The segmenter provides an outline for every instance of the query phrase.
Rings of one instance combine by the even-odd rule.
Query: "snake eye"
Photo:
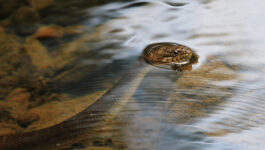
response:
[[[178,51],[179,50],[174,50],[174,54],[177,55]]]

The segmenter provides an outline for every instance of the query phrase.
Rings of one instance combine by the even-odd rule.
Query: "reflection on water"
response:
[[[55,57],[62,53],[64,57],[54,62],[68,61],[72,64],[59,68],[54,77],[61,91],[76,96],[82,96],[113,87],[114,83],[121,78],[123,73],[129,70],[133,65],[135,61],[139,61],[139,56],[146,45],[157,42],[169,42],[180,43],[193,48],[200,57],[199,63],[194,67],[193,71],[183,73],[154,68],[147,73],[135,91],[129,91],[123,90],[121,94],[133,93],[128,102],[112,121],[92,135],[86,137],[79,141],[75,142],[66,149],[89,149],[95,148],[118,149],[152,149],[163,150],[209,149],[213,150],[222,149],[263,149],[265,141],[265,126],[264,91],[265,85],[264,80],[265,46],[263,41],[264,37],[265,21],[263,10],[265,6],[265,2],[261,0],[250,1],[246,0],[234,0],[228,2],[224,0],[159,0],[155,1],[147,0],[137,0],[133,1],[112,2],[96,5],[92,7],[76,2],[71,9],[73,13],[69,14],[82,13],[72,21],[80,23],[85,27],[85,32],[73,39],[69,37],[65,39],[40,40]],[[69,23],[54,19],[52,15],[47,15],[43,21],[64,25]],[[68,14],[60,13],[67,21],[71,20]],[[52,14],[52,8],[62,6],[58,4],[46,10]],[[63,4],[68,8],[71,2]],[[64,74],[65,69],[70,71]]]

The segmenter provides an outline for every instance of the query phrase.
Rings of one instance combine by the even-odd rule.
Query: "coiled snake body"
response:
[[[43,129],[26,133],[19,133],[11,135],[5,135],[0,137],[0,150],[13,150],[20,149],[18,150],[29,149],[47,149],[59,147],[63,145],[66,145],[74,139],[80,139],[94,129],[102,125],[102,123],[112,119],[127,102],[127,101],[136,89],[145,75],[152,67],[143,61],[144,60],[150,64],[158,67],[181,71],[191,70],[193,64],[197,63],[198,57],[190,48],[179,44],[171,43],[157,43],[149,45],[145,48],[142,54],[143,59],[128,72],[124,76],[117,84],[94,103],[76,115],[56,125]]]

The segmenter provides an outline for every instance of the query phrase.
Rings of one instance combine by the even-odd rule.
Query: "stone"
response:
[[[0,20],[3,19],[7,18],[10,14],[13,14],[11,13],[19,7],[19,6],[23,4],[23,1],[21,0],[0,0]]]
[[[40,9],[46,8],[47,7],[54,3],[54,0],[30,0],[28,1],[30,5],[30,6],[34,8],[39,10]]]
[[[11,34],[7,34],[3,33],[4,34],[0,34],[0,99],[2,100],[14,89],[14,85],[16,85],[20,83],[18,76],[17,76],[13,74],[16,74],[20,68],[27,68],[23,71],[27,72],[28,64],[27,66],[28,59],[27,55],[23,52],[22,46],[20,43],[20,38],[16,36]],[[22,74],[20,71],[19,75],[21,76]]]
[[[0,26],[0,35],[3,34],[5,34],[5,29],[4,28]]]
[[[40,24],[38,23],[24,23],[17,25],[13,25],[16,27],[12,28],[13,33],[15,33],[15,34],[23,37],[30,36],[35,33],[38,28],[39,28]]]
[[[64,34],[81,34],[85,32],[85,26],[79,25],[74,25],[76,26],[71,26],[64,28]]]
[[[63,36],[64,34],[63,28],[57,25],[47,25],[49,26],[45,26],[41,27],[35,32],[34,37],[39,38],[59,38]]]
[[[29,7],[21,7],[12,14],[9,19],[10,19],[10,23],[14,25],[15,24],[20,24],[35,23],[40,21],[40,16],[37,10],[33,8]]]
[[[18,125],[23,128],[26,128],[34,122],[39,120],[39,116],[37,114],[29,113],[24,113],[17,115],[17,117],[15,118]]]
[[[52,59],[49,54],[47,50],[37,39],[31,37],[27,37],[25,41],[24,48],[26,52],[30,57],[32,65],[33,65],[38,68],[37,69],[41,71],[41,70],[53,65],[52,63]]]
[[[13,90],[8,94],[7,98],[6,96],[6,101],[14,102],[25,103],[29,101],[31,96],[31,94],[26,90],[28,89],[22,88],[17,88]]]

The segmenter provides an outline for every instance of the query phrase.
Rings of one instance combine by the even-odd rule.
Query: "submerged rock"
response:
[[[11,15],[10,20],[12,24],[19,24],[32,23],[39,22],[40,20],[40,16],[37,10],[33,8],[29,7],[22,7],[17,10]]]
[[[3,19],[7,17],[11,14],[12,14],[12,12],[18,8],[24,3],[23,0],[0,0],[0,19]]]
[[[42,9],[47,7],[53,3],[55,1],[53,0],[29,0],[29,2],[30,6],[36,9]]]
[[[6,98],[6,101],[14,102],[25,103],[29,101],[31,96],[31,94],[26,90],[28,89],[22,88],[17,88],[13,90],[12,90]]]
[[[5,33],[5,29],[4,28],[0,26],[0,35]]]
[[[23,129],[27,129],[36,123],[39,119],[40,114],[31,113],[32,108],[39,106],[54,100],[58,99],[57,93],[53,89],[51,86],[51,82],[53,82],[47,68],[52,67],[50,65],[51,59],[47,51],[36,38],[29,37],[24,40],[16,35],[4,33],[6,32],[0,26],[0,110],[1,108],[0,115],[6,116],[1,119],[0,117],[0,134],[6,133],[10,133],[12,131],[16,131],[20,132]]]
[[[18,37],[14,35],[2,33],[1,35],[0,33],[0,100],[2,100],[7,96],[9,92],[13,90],[14,85],[16,85],[20,84],[20,80],[17,75],[18,75],[18,71],[24,67],[23,72],[27,72],[28,71],[27,62],[29,59],[25,53],[23,53],[23,49],[21,44],[20,43],[21,39]],[[22,74],[24,73],[20,72],[19,75],[23,76]]]
[[[41,27],[35,32],[34,37],[39,38],[58,38],[63,36],[64,34],[63,28],[57,25],[48,25],[50,26],[45,26]]]
[[[74,25],[76,26],[71,26],[64,28],[64,33],[65,35],[69,34],[73,35],[71,34],[81,34],[85,32],[85,26],[79,25]]]
[[[37,39],[30,37],[29,37],[25,39],[24,50],[25,48],[26,53],[30,56],[32,65],[33,65],[39,70],[45,69],[46,68],[51,67],[53,66],[52,61],[53,61],[49,54],[47,50]]]
[[[18,118],[15,118],[17,123],[20,127],[25,128],[32,124],[34,122],[39,120],[39,116],[36,114],[30,113],[26,113],[24,114],[20,114],[16,117]]]
[[[84,33],[85,29],[85,27],[80,25],[73,26],[69,26],[64,28],[60,26],[52,24],[52,25],[45,26],[41,27],[34,33],[34,37],[41,39],[44,38],[59,38],[65,36],[63,35],[68,35],[79,34]]]

